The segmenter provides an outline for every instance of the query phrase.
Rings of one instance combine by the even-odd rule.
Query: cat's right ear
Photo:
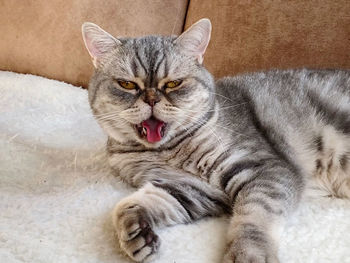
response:
[[[185,52],[193,56],[197,59],[201,65],[203,61],[203,57],[210,40],[211,32],[211,23],[209,19],[205,18],[198,21],[178,37],[175,41],[176,44],[180,45]]]
[[[105,60],[107,54],[121,44],[121,42],[95,24],[89,22],[85,22],[82,26],[82,33],[84,42],[87,49],[92,59],[93,64],[95,68],[101,67],[104,63],[104,58]]]

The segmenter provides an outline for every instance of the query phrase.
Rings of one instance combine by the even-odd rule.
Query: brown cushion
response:
[[[301,67],[324,68],[350,68],[350,0],[307,0],[295,1],[289,0],[281,1],[259,0],[254,1],[240,0],[191,0],[186,21],[186,28],[199,19],[205,17],[211,18],[213,26],[212,39],[203,62],[216,77],[251,71],[274,68],[292,68]]]
[[[165,0],[159,1],[147,0],[107,0],[103,1],[85,0],[38,0],[34,1],[2,1],[0,11],[0,30],[1,34],[0,47],[0,69],[39,75],[68,82],[73,84],[86,86],[93,69],[88,53],[85,49],[81,35],[81,26],[83,22],[88,21],[95,23],[114,35],[121,36],[136,36],[150,34],[179,34],[182,30],[188,0]]]

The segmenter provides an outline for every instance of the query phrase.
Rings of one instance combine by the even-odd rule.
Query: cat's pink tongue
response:
[[[164,125],[164,122],[161,121],[154,118],[150,118],[142,122],[142,126],[147,129],[147,141],[152,143],[160,141],[162,139],[162,135],[161,131]]]

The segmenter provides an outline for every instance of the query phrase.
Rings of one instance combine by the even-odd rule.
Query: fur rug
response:
[[[118,252],[111,222],[111,210],[120,199],[133,191],[113,176],[105,165],[103,150],[106,138],[92,116],[88,104],[86,91],[64,83],[30,75],[25,75],[0,71],[0,263],[23,262],[74,262],[125,263],[129,261]],[[350,201],[319,197],[305,200],[297,211],[289,221],[282,237],[279,255],[282,263],[293,262],[315,262],[350,263]],[[227,218],[208,218],[191,225],[182,225],[158,230],[162,243],[160,253],[154,263],[215,263],[219,263],[224,249],[224,237],[227,225]]]

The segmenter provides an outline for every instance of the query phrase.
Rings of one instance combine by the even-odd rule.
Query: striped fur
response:
[[[278,239],[285,221],[298,204],[307,186],[326,190],[328,195],[350,198],[350,71],[314,70],[271,71],[221,79],[215,83],[211,75],[201,64],[202,52],[193,54],[186,50],[186,36],[202,40],[201,35],[211,28],[201,20],[181,36],[181,43],[177,42],[177,38],[152,36],[132,39],[124,38],[114,42],[107,36],[110,49],[101,55],[91,52],[96,68],[89,87],[89,100],[96,118],[109,136],[107,148],[109,155],[109,164],[119,177],[139,190],[118,203],[113,213],[113,220],[120,246],[130,258],[138,262],[152,260],[159,248],[160,242],[155,232],[156,228],[182,223],[189,223],[204,217],[233,214],[227,236],[227,251],[223,258],[224,263],[263,262],[277,262]],[[160,142],[150,143],[138,136],[133,126],[153,115],[167,123],[166,133]],[[133,81],[140,86],[139,92],[124,90],[114,82],[117,77]],[[158,93],[160,101],[153,107],[144,102],[143,95],[149,88]],[[170,91],[163,88],[165,81],[181,79],[183,84],[178,88]],[[94,32],[95,36],[104,32]]]

